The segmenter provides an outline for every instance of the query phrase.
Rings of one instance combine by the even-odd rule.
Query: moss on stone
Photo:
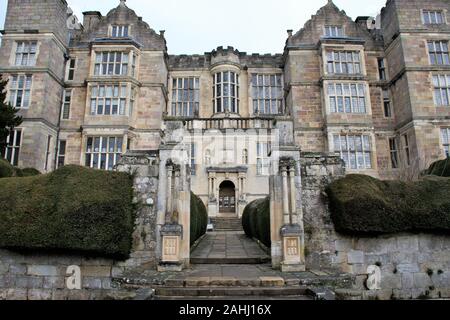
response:
[[[257,239],[269,248],[271,245],[270,222],[270,198],[268,197],[264,199],[259,199],[254,201],[247,205],[244,211],[243,215],[242,220],[244,231],[248,237]]]
[[[208,217],[207,210],[202,200],[197,196],[191,192],[191,198],[190,221],[190,244],[191,246],[202,236],[206,233],[208,221]]]
[[[19,178],[15,177],[1,179],[0,188],[0,247],[10,249],[41,250],[47,251],[62,250],[69,252],[92,254],[120,259],[128,257],[131,250],[136,208],[133,204],[133,178],[126,173],[100,171],[76,166],[66,166],[50,174]]]
[[[329,197],[329,205],[333,222],[337,231],[346,234],[382,234],[404,232],[448,232],[450,228],[450,178],[428,177],[418,182],[381,181],[371,177],[362,175],[349,175],[344,178],[337,180],[327,187],[326,191]]]

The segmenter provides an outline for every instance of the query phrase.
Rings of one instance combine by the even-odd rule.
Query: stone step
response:
[[[193,257],[189,260],[191,264],[214,264],[233,265],[237,265],[260,264],[264,264],[269,262],[272,260],[268,257],[257,257],[235,258],[197,258]]]
[[[211,287],[219,288],[220,287],[230,288],[237,287],[254,287],[273,288],[298,287],[300,284],[299,280],[295,281],[291,281],[294,279],[286,279],[276,276],[264,276],[256,278],[243,278],[219,276],[208,277],[204,276],[202,277],[170,278],[165,280],[164,285],[166,287],[184,287],[188,288]]]
[[[214,226],[215,231],[241,231],[243,230],[242,223],[241,219],[237,218],[233,217],[235,218],[211,218],[211,222]]]
[[[307,296],[307,289],[299,286],[297,287],[191,287],[164,287],[156,288],[155,296],[160,298],[167,297],[259,297],[272,297]]]

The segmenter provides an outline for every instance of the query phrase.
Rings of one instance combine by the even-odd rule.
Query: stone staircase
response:
[[[289,285],[280,277],[264,277],[246,280],[240,280],[230,277],[191,277],[193,278],[167,280],[164,287],[155,288],[153,300],[212,300],[243,300],[247,299],[268,300],[312,300],[313,296],[307,287],[298,284]]]
[[[211,218],[211,222],[214,226],[214,231],[243,231],[242,222],[243,221],[239,218],[235,217],[224,217],[226,218],[221,217],[217,217],[215,218]]]

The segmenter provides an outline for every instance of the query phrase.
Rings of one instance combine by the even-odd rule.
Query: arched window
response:
[[[213,93],[214,101],[214,113],[223,113],[228,112],[235,113],[239,113],[239,75],[234,72],[227,71],[215,73],[213,77],[214,83]]]
[[[242,155],[242,163],[244,164],[248,164],[248,150],[246,149],[244,149]]]

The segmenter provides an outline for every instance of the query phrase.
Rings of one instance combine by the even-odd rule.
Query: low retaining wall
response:
[[[371,298],[386,299],[435,298],[450,298],[450,236],[446,235],[418,234],[403,234],[373,237],[351,237],[342,235],[335,232],[328,208],[327,199],[325,188],[330,182],[343,176],[345,172],[342,167],[342,162],[338,157],[321,154],[303,154],[302,159],[302,201],[304,212],[306,251],[306,268],[311,269],[328,269],[347,272],[356,276],[355,291],[344,293],[344,299],[353,297],[367,299]],[[365,283],[368,277],[368,266],[378,266],[381,271],[379,290],[368,290]]]
[[[124,293],[119,288],[115,288],[112,282],[112,277],[119,277],[128,270],[140,267],[151,269],[155,269],[158,262],[157,251],[156,220],[156,205],[158,189],[159,165],[157,154],[148,152],[139,153],[135,152],[125,154],[116,170],[133,173],[135,177],[134,181],[135,199],[139,204],[139,209],[136,220],[136,226],[133,236],[132,252],[129,259],[125,261],[116,261],[108,259],[90,258],[74,255],[36,253],[32,254],[24,254],[0,249],[0,299],[33,299],[44,300],[51,299],[55,300],[76,299],[113,299]],[[80,272],[81,288],[72,290],[68,289],[67,280],[73,273],[67,274],[69,265],[78,267]]]

